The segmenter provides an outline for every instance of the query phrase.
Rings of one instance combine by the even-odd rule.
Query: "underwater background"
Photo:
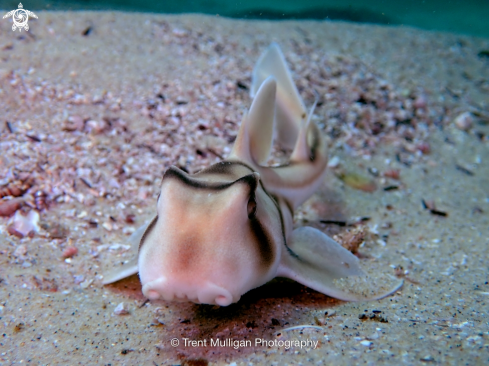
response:
[[[352,0],[348,1],[328,0],[305,0],[301,1],[289,0],[258,0],[238,1],[216,0],[150,1],[126,0],[71,0],[67,1],[51,0],[31,0],[24,4],[28,9],[37,10],[112,10],[136,12],[167,13],[199,13],[236,18],[269,20],[292,19],[338,20],[368,23],[412,26],[430,30],[445,31],[483,37],[489,37],[489,0],[420,0],[388,1]],[[0,1],[0,8],[8,9],[17,7],[17,0]]]
[[[0,0],[0,225],[0,365],[164,365],[199,366],[304,365],[489,365],[489,0],[320,1],[128,0]],[[402,289],[378,301],[343,302],[288,279],[276,279],[243,295],[240,301],[225,308],[187,302],[148,301],[143,295],[138,275],[104,286],[108,272],[136,259],[139,245],[130,236],[154,217],[164,172],[172,165],[192,174],[228,158],[243,118],[250,107],[253,67],[272,42],[279,44],[305,106],[316,105],[312,118],[327,141],[329,160],[324,181],[311,198],[294,212],[294,227],[315,227],[355,254],[368,275],[340,280],[349,291],[366,296],[404,280]],[[38,17],[28,16],[29,29],[16,29],[13,17],[4,15],[18,8],[19,2]],[[184,340],[254,341],[253,346],[187,346]],[[256,344],[256,340],[316,342],[314,347]],[[270,165],[285,161],[291,152],[274,147]],[[224,225],[216,224],[208,230],[218,234]]]

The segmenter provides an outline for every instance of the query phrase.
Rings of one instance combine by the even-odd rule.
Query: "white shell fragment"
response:
[[[27,248],[25,244],[22,244],[18,246],[12,254],[14,257],[19,258],[23,258],[27,253]]]
[[[93,279],[89,280],[88,279],[84,281],[80,284],[80,286],[83,290],[84,289],[88,288],[93,282]]]
[[[335,168],[339,166],[340,164],[340,159],[336,156],[334,156],[334,157],[330,159],[327,166],[329,167],[327,168]]]
[[[454,121],[455,124],[458,129],[465,131],[469,130],[472,127],[474,119],[471,113],[469,112],[464,112],[456,117]]]
[[[36,210],[31,210],[26,216],[22,215],[20,211],[16,211],[16,212],[12,220],[11,227],[16,232],[23,236],[27,236],[30,232],[38,233],[40,229],[38,224],[39,222],[39,214]]]
[[[121,315],[125,315],[129,314],[129,312],[127,306],[124,302],[120,302],[114,310],[114,314],[119,316]]]

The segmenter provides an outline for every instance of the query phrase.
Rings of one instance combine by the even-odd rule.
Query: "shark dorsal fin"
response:
[[[273,139],[275,111],[275,104],[277,83],[273,77],[268,77],[261,85],[253,101],[248,114],[247,122],[249,126],[248,132],[250,137],[250,145],[251,155],[257,164],[261,164],[265,163],[269,156]]]
[[[243,161],[251,163],[261,164],[265,163],[269,156],[273,140],[275,112],[276,90],[276,82],[273,77],[269,77],[261,85],[253,101],[249,111],[243,118],[231,155]]]
[[[277,43],[272,43],[262,55],[259,59],[253,71],[252,79],[251,96],[254,97],[258,94],[258,91],[265,79],[271,76],[277,81],[276,114],[277,138],[280,145],[286,148],[294,148],[301,125],[306,120],[307,112],[304,104],[293,81],[292,77],[282,52]]]
[[[293,151],[290,158],[290,161],[306,161],[311,158],[311,149],[308,142],[309,127],[310,125],[314,110],[317,104],[317,98],[311,108],[307,118],[302,120],[301,125],[296,143]]]

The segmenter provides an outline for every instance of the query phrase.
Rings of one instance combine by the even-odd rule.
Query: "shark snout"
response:
[[[210,282],[192,283],[192,284],[172,282],[163,276],[144,285],[142,289],[144,295],[151,300],[155,300],[160,299],[168,301],[188,301],[205,304],[213,304],[221,306],[227,306],[236,301],[239,300],[239,296],[235,301],[231,292],[222,287]]]

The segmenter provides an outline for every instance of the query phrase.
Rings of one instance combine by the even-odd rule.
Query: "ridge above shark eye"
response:
[[[257,206],[256,202],[254,198],[250,198],[248,202],[247,207],[248,218],[250,218],[250,219],[254,217],[256,213],[256,206]]]

